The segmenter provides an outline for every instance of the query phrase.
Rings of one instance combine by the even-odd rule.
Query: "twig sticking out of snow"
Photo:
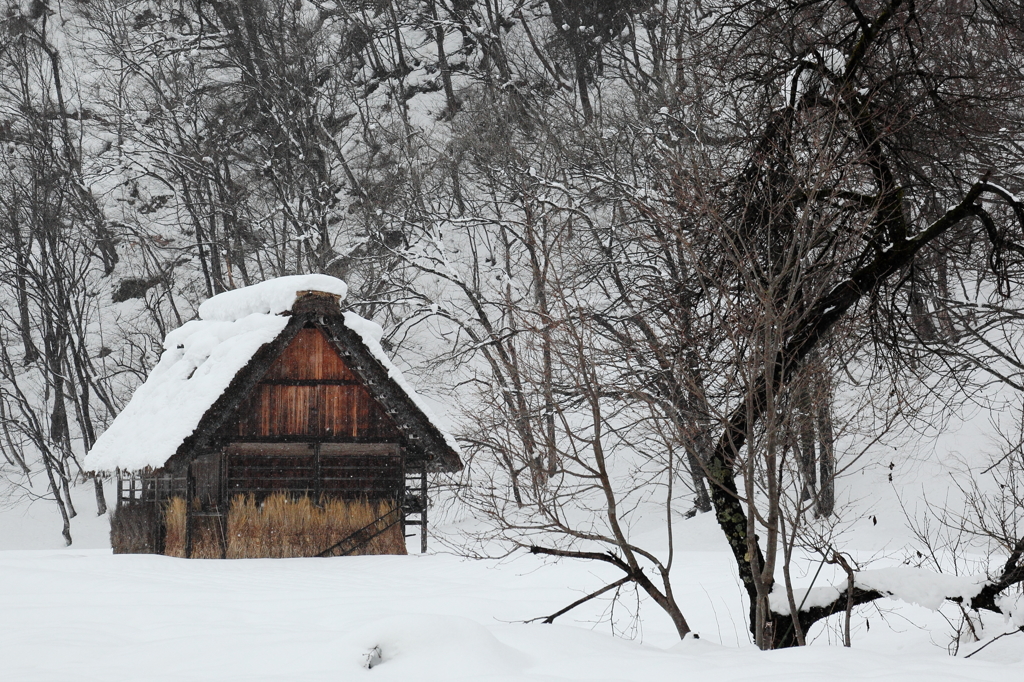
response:
[[[993,638],[981,646],[965,656],[963,658],[969,658],[978,653],[990,645],[1002,638],[1011,635],[1016,634],[1020,632],[1024,632],[1024,625],[1023,627],[1007,632],[1003,633]]]
[[[382,657],[382,652],[380,646],[374,646],[366,653],[364,667],[368,669],[371,669],[383,662]]]

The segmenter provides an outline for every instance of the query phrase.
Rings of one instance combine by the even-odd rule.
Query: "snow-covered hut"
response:
[[[427,472],[460,470],[458,448],[382,350],[380,326],[340,307],[347,290],[343,281],[323,275],[284,277],[214,296],[200,306],[199,317],[167,335],[160,361],[86,457],[85,468],[97,475],[117,476],[117,508],[110,521],[114,552],[149,552],[191,557],[305,556],[365,553],[405,553],[405,528],[419,525],[422,552],[426,548]]]

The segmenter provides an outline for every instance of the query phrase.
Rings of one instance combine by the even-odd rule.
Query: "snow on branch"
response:
[[[929,570],[906,567],[887,568],[855,572],[855,588],[867,592],[875,592],[883,596],[922,606],[936,611],[944,601],[951,600],[969,604],[991,580],[985,576],[958,576],[935,573]],[[794,591],[794,600],[802,611],[827,607],[844,597],[846,590],[831,586],[821,586]],[[770,597],[770,607],[773,612],[783,615],[790,615],[790,607],[784,590],[778,582]]]

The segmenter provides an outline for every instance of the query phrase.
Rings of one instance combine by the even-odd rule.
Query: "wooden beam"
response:
[[[427,553],[427,508],[428,504],[427,495],[427,468],[424,462],[421,471],[421,486],[420,490],[421,494],[422,506],[420,534],[421,536],[421,554]]]
[[[192,502],[196,493],[196,486],[194,474],[190,461],[186,466],[186,484],[185,507],[185,558],[191,558],[193,549],[194,537],[194,522],[192,506]]]

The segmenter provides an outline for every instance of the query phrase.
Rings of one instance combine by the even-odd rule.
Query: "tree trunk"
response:
[[[586,123],[590,123],[593,119],[594,114],[588,91],[588,85],[587,70],[588,66],[586,58],[577,48],[575,58],[576,77],[582,112]]]
[[[819,456],[820,482],[816,505],[816,515],[822,517],[831,516],[834,510],[835,496],[835,466],[834,439],[831,408],[831,392],[826,392],[819,400],[817,414],[817,421],[820,452]]]
[[[24,366],[29,366],[39,358],[39,352],[32,340],[31,335],[32,324],[30,316],[28,290],[28,279],[29,275],[28,266],[27,248],[22,235],[17,213],[18,199],[16,194],[11,200],[10,226],[14,243],[19,320],[20,327],[19,332],[21,337],[24,353],[22,362]]]

